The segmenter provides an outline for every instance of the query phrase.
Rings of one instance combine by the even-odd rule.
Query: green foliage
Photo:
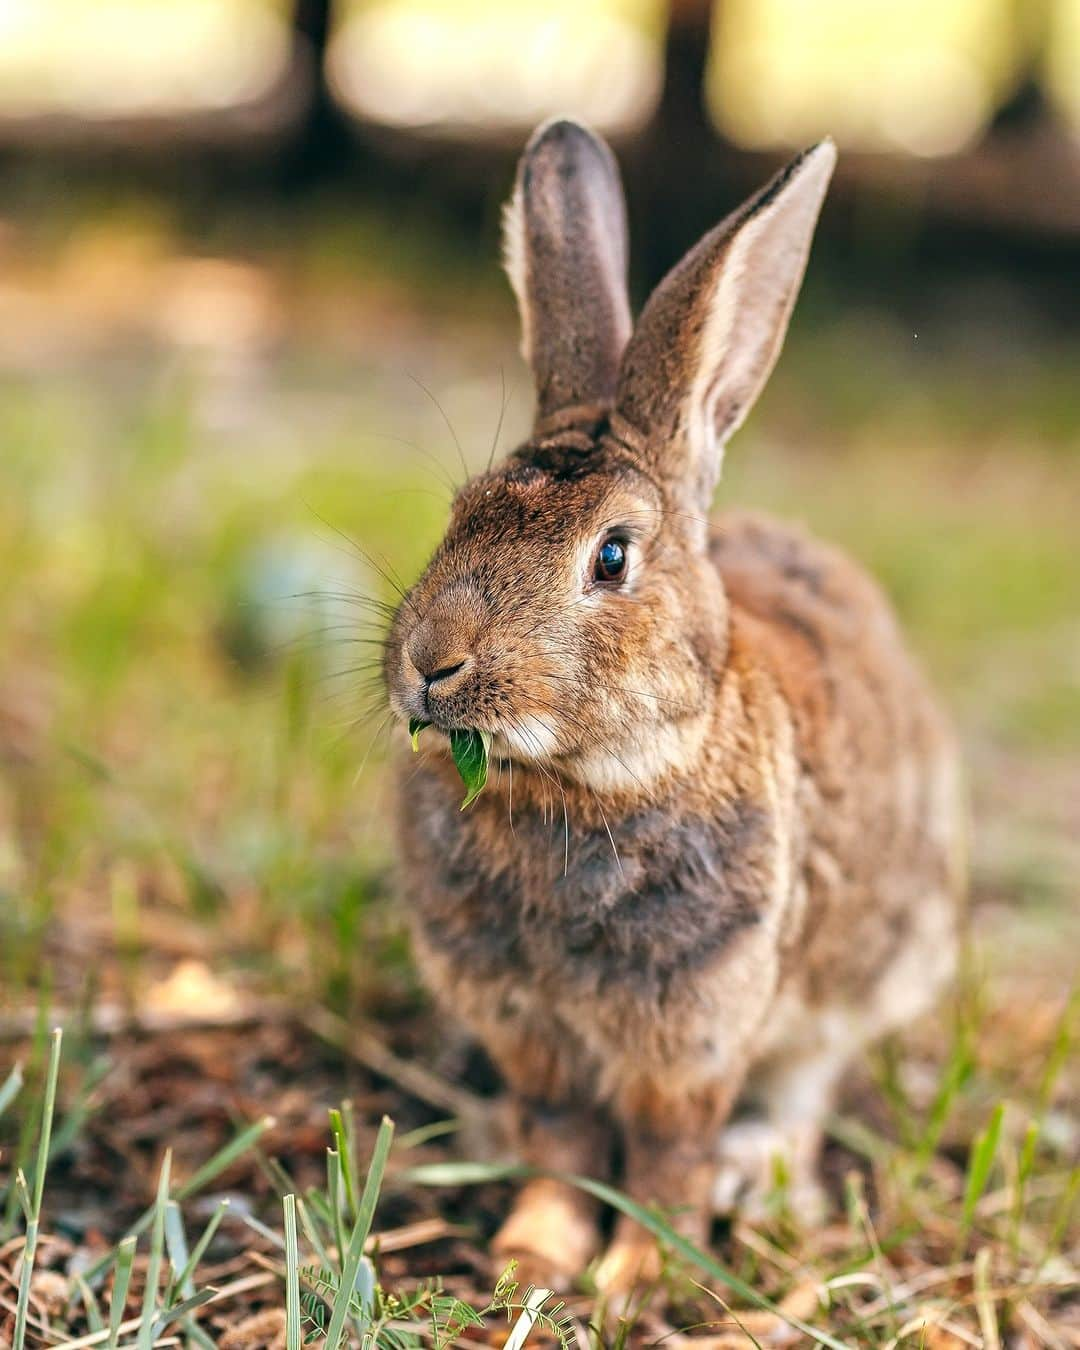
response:
[[[453,730],[450,734],[451,749],[455,764],[466,788],[466,794],[461,804],[461,810],[466,809],[484,789],[487,781],[491,736],[487,732],[475,730]]]
[[[493,1318],[525,1318],[528,1326],[552,1338],[565,1349],[572,1344],[573,1324],[562,1302],[550,1295],[542,1296],[530,1287],[523,1289],[514,1277],[516,1263],[510,1262],[499,1278],[489,1301],[481,1309],[445,1291],[441,1279],[430,1279],[408,1289],[385,1290],[374,1278],[368,1294],[353,1290],[346,1318],[358,1329],[361,1350],[415,1350],[422,1346],[445,1350],[474,1329],[485,1329]],[[306,1290],[301,1298],[303,1341],[307,1345],[328,1336],[328,1310],[336,1306],[342,1296],[340,1275],[324,1267],[303,1267],[298,1274]]]
[[[976,1205],[985,1191],[1000,1140],[1005,1103],[997,1103],[987,1127],[976,1136],[971,1149],[963,1198],[961,1229],[964,1239],[970,1231],[974,1218]]]
[[[472,729],[465,730],[455,729],[450,731],[449,736],[452,756],[466,790],[466,794],[461,804],[461,810],[466,809],[480,795],[487,783],[491,736],[488,732]],[[414,752],[418,750],[419,734],[431,724],[417,717],[409,720],[408,730]]]

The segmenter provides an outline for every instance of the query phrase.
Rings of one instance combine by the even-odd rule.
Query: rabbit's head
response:
[[[626,222],[618,171],[606,145],[578,123],[560,119],[540,127],[524,151],[505,221],[506,264],[521,310],[524,352],[535,377],[537,407],[532,436],[498,467],[470,481],[456,497],[446,537],[396,615],[386,647],[385,667],[392,708],[401,718],[492,733],[493,753],[557,768],[594,789],[632,792],[696,757],[725,657],[727,622],[722,584],[707,555],[707,516],[727,439],[745,418],[775,363],[806,263],[813,230],[836,155],[830,141],[810,149],[703,239],[659,285],[633,329],[626,289]]]

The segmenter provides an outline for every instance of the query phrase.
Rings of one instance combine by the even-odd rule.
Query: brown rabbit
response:
[[[844,1069],[866,1042],[924,1010],[951,974],[956,956],[961,820],[954,745],[880,591],[850,560],[783,523],[741,515],[706,520],[727,440],[754,405],[781,347],[836,154],[828,140],[804,153],[696,246],[658,287],[634,328],[626,295],[626,225],[618,173],[608,148],[583,126],[561,119],[542,126],[527,145],[506,216],[506,255],[538,398],[530,440],[458,493],[445,539],[394,618],[384,666],[394,713],[431,724],[400,807],[400,852],[419,965],[438,998],[481,1041],[509,1085],[523,1159],[549,1169],[600,1176],[611,1166],[613,1130],[621,1133],[622,1186],[641,1201],[662,1205],[690,1235],[702,1240],[712,1204],[767,1181],[774,1155],[784,1155],[795,1201],[811,1203],[823,1122]],[[545,1178],[526,1183],[493,1245],[548,1285],[574,1277],[594,1255],[599,1234],[591,1202],[567,1184]],[[656,1272],[656,1251],[644,1230],[621,1218],[596,1278],[616,1291]],[[491,734],[492,784],[467,812],[443,731],[470,728]],[[735,1102],[757,1113],[730,1123]]]

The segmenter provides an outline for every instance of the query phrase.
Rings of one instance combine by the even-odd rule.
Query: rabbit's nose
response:
[[[472,656],[466,649],[439,639],[439,635],[426,625],[422,625],[413,635],[407,645],[408,657],[427,690],[437,687],[440,695],[456,685],[472,664]]]
[[[443,665],[436,669],[429,672],[418,667],[420,675],[429,688],[437,683],[442,684],[448,682],[455,676],[467,669],[471,662],[471,657],[466,656],[459,660]]]

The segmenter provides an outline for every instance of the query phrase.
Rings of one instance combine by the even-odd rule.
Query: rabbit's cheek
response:
[[[554,754],[558,747],[558,735],[549,720],[537,715],[528,713],[514,716],[512,721],[504,722],[501,734],[513,754],[528,761],[544,760]]]

